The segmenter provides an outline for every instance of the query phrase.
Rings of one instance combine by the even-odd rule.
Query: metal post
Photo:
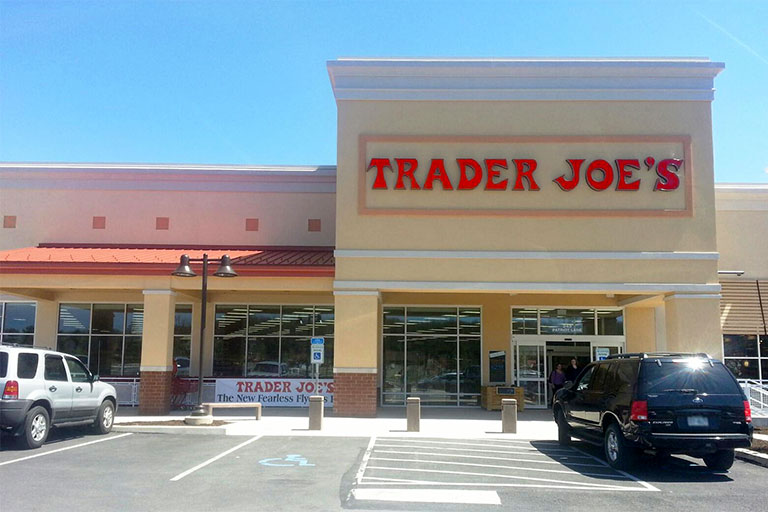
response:
[[[309,404],[309,430],[322,430],[322,425],[324,413],[324,396],[309,396],[310,403]]]
[[[208,254],[203,254],[201,301],[200,337],[199,344],[199,351],[198,356],[199,360],[198,371],[198,392],[197,403],[198,409],[201,415],[206,415],[202,405],[203,403],[203,347],[205,338],[206,322],[207,290]]]
[[[517,433],[517,399],[502,399],[502,433]]]
[[[410,397],[406,399],[407,432],[420,432],[420,398],[416,397]]]

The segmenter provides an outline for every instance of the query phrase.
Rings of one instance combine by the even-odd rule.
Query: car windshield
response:
[[[728,371],[721,362],[714,361],[710,364],[709,360],[692,358],[667,361],[655,360],[650,360],[643,365],[642,378],[645,393],[686,393],[709,394],[740,394],[740,388]]]

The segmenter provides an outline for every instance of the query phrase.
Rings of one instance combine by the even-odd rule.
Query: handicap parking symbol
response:
[[[314,352],[313,355],[313,359],[318,361],[321,360],[322,356],[323,355],[319,352]]]
[[[307,459],[298,454],[290,454],[285,456],[285,458],[268,458],[260,460],[259,464],[266,466],[284,467],[305,466],[315,466],[314,464],[310,464]]]

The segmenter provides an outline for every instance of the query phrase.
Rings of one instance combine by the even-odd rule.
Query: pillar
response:
[[[140,373],[139,404],[139,413],[143,415],[164,415],[169,412],[171,396],[173,360],[173,336],[176,293],[170,290],[144,290],[144,319]]]
[[[720,294],[675,294],[664,298],[664,317],[666,328],[666,350],[674,352],[704,352],[715,358],[722,359],[722,338],[720,322]]]
[[[380,309],[380,294],[375,291],[335,291],[334,374],[334,410],[339,416],[376,417],[377,405],[378,348]]]
[[[36,302],[34,348],[50,348],[56,350],[57,346],[58,320],[58,303],[55,301],[39,299]]]

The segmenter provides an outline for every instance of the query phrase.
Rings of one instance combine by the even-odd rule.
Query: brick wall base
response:
[[[142,371],[140,374],[139,399],[139,415],[165,415],[169,413],[170,409],[172,382],[172,371]]]
[[[365,417],[375,417],[377,410],[377,389],[376,385],[377,375],[373,373],[334,373],[334,414],[342,416]]]

